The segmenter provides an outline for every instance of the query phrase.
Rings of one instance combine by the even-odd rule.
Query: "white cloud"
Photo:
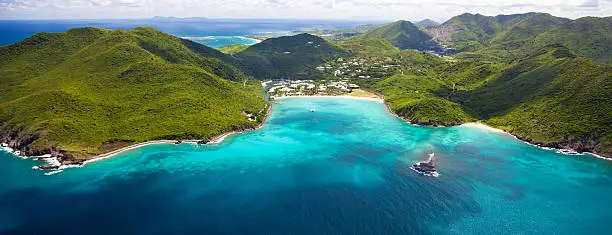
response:
[[[534,11],[550,13],[554,15],[575,18],[589,15],[594,16],[612,16],[612,0],[493,0],[432,0],[428,1],[406,0],[0,0],[0,13],[3,18],[139,18],[159,15],[164,16],[191,17],[197,16],[204,17],[229,18],[317,18],[402,19],[417,20],[425,18],[430,18],[441,21],[465,12],[478,13],[487,15],[508,14]]]

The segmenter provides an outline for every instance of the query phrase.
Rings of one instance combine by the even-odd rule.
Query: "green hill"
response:
[[[569,22],[571,20],[564,18],[556,17],[549,14],[541,13],[526,13],[528,14],[508,15],[501,15],[495,17],[502,26],[503,31],[500,32],[493,37],[490,44],[500,44],[512,42],[515,43],[520,43],[534,38],[538,35],[556,26]]]
[[[612,80],[612,67],[598,65],[588,59],[578,58],[562,45],[545,47],[534,55],[513,63],[484,86],[469,92],[467,96],[461,99],[462,103],[471,110],[481,119],[487,119],[488,123],[516,134],[523,138],[557,147],[569,147],[583,151],[594,149],[598,152],[608,155],[612,154],[612,136],[609,117],[612,113],[612,105],[608,101],[611,96]]]
[[[239,67],[243,68],[247,73],[257,78],[264,79],[277,79],[282,78],[295,79],[306,78],[311,79],[319,76],[314,68],[324,62],[337,56],[345,55],[346,51],[335,45],[319,37],[305,33],[292,36],[287,36],[267,39],[260,43],[253,45],[239,53],[234,54],[238,61]]]
[[[502,30],[491,34],[487,34],[479,39],[467,38],[463,41],[457,39],[462,35],[466,35],[468,31],[460,30],[453,34],[453,42],[465,52],[455,55],[459,58],[475,59],[482,61],[508,61],[521,58],[540,48],[553,44],[563,45],[581,57],[592,59],[600,63],[612,63],[612,17],[601,18],[593,17],[586,17],[575,20],[555,17],[548,14],[536,13],[523,14],[495,17]]]
[[[380,57],[380,58],[393,56],[395,54],[400,52],[400,50],[387,41],[383,39],[379,38],[364,38],[356,37],[339,43],[339,47],[340,46],[345,49],[351,54],[358,55],[364,57]]]
[[[389,42],[394,46],[400,49],[415,49],[426,48],[432,45],[431,37],[421,30],[416,26],[410,22],[406,21],[398,21],[388,25],[382,26],[369,31],[360,37],[367,38],[381,38]]]
[[[385,100],[389,105],[392,111],[398,115],[416,124],[445,126],[446,125],[456,125],[475,120],[474,118],[467,113],[461,105],[452,101],[436,95],[433,91],[439,89],[444,86],[444,82],[434,76],[423,76],[399,74],[376,83],[371,87],[385,96]]]
[[[598,62],[605,63],[612,63],[612,17],[599,18],[595,17],[584,17],[561,25],[539,35],[535,39],[535,47],[541,47],[553,43],[561,44],[569,48],[579,56],[592,59]]]
[[[425,19],[416,23],[415,24],[416,26],[426,28],[435,27],[440,25],[441,24],[437,22],[430,19]]]
[[[442,28],[451,28],[451,42],[455,44],[459,50],[465,50],[468,48],[474,48],[479,47],[485,44],[491,39],[493,35],[501,31],[501,25],[492,17],[485,16],[478,14],[473,15],[473,14],[467,13],[454,17],[441,25]]]
[[[231,59],[220,52],[202,45],[165,34],[149,28],[138,28],[129,31],[80,28],[61,33],[40,33],[13,45],[0,47],[0,118],[0,138],[28,151],[34,155],[60,149],[74,157],[86,157],[105,152],[134,143],[158,139],[206,139],[226,131],[258,125],[265,112],[266,104],[261,96],[260,86],[249,82],[241,71],[222,61]],[[253,122],[243,115],[243,111],[259,114],[258,121]]]
[[[551,45],[536,51],[525,57],[510,63],[484,63],[465,60],[457,62],[447,62],[440,60],[415,60],[407,65],[414,67],[429,68],[428,73],[420,75],[396,75],[368,86],[385,95],[385,99],[395,113],[411,121],[424,124],[451,125],[476,120],[482,120],[488,124],[511,132],[525,139],[549,146],[560,147],[569,147],[582,151],[593,151],[608,156],[612,156],[612,131],[609,124],[612,111],[612,104],[608,101],[612,94],[612,67],[599,65],[590,60],[578,57],[562,45]],[[417,55],[408,55],[404,57],[413,57]]]
[[[497,46],[500,50],[515,49],[522,45],[527,41],[534,38],[539,34],[544,32],[556,26],[570,21],[569,19],[557,17],[544,13],[531,13],[507,15],[489,16],[465,13],[454,17],[429,32],[443,32],[451,35],[439,36],[436,39],[442,38],[453,44],[461,51],[472,51],[492,46]]]

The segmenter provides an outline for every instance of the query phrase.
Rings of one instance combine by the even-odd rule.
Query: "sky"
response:
[[[575,19],[584,16],[612,16],[612,0],[428,0],[0,0],[0,19],[112,19],[147,18],[155,16],[192,17],[227,18],[274,18],[307,19],[344,19],[367,20],[420,20],[428,18],[441,22],[446,20],[453,16],[467,12],[488,15],[508,14],[530,12],[545,12],[557,16]]]

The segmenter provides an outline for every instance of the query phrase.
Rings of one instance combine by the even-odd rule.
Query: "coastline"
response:
[[[258,126],[243,130],[235,130],[223,133],[206,140],[158,140],[142,142],[118,149],[114,150],[110,152],[97,155],[84,160],[77,164],[65,164],[60,161],[59,156],[54,156],[50,154],[47,154],[39,156],[24,156],[21,151],[10,148],[7,143],[0,143],[1,146],[0,151],[6,152],[22,159],[43,160],[47,165],[32,166],[32,170],[39,170],[48,171],[44,173],[46,176],[59,173],[68,168],[83,167],[87,164],[103,160],[114,157],[122,153],[149,145],[164,144],[177,144],[181,143],[202,144],[210,145],[219,144],[228,137],[232,135],[257,130],[263,127],[269,116],[274,105],[270,104],[262,121]]]
[[[209,39],[213,39],[216,37],[229,37],[245,39],[254,40],[254,42],[250,44],[245,44],[243,45],[248,45],[250,46],[256,44],[261,43],[263,40],[253,37],[246,35],[244,36],[179,36],[179,38],[185,39],[193,41],[204,40]]]
[[[258,126],[243,130],[232,130],[206,140],[162,140],[148,141],[135,144],[106,153],[97,155],[87,159],[78,164],[64,164],[58,160],[58,157],[47,154],[39,156],[23,156],[19,150],[15,150],[11,148],[5,143],[1,143],[2,147],[1,150],[5,151],[23,159],[44,160],[48,165],[35,166],[33,169],[38,170],[50,170],[44,175],[50,175],[62,172],[65,168],[82,167],[88,164],[110,158],[131,150],[150,145],[159,144],[177,144],[181,143],[202,144],[212,145],[220,143],[230,136],[260,129],[264,126],[272,111],[274,102],[271,102],[262,121]],[[507,134],[520,141],[529,145],[545,150],[555,150],[556,153],[566,155],[590,155],[603,160],[612,161],[612,158],[605,157],[592,152],[578,152],[572,149],[547,147],[541,146],[536,143],[529,142],[510,132],[492,127],[480,122],[470,122],[457,125],[473,128],[483,129],[495,133]],[[324,96],[320,95],[312,96],[287,96],[274,98],[280,100],[290,98],[337,98],[354,99],[372,101],[380,103],[384,105],[387,112],[393,116],[413,126],[446,127],[451,127],[449,126],[423,125],[415,124],[393,112],[388,103],[384,102],[383,98],[376,94],[379,98],[371,97],[366,97],[345,95],[339,96]]]
[[[154,141],[149,141],[136,144],[132,145],[112,151],[108,153],[97,155],[95,157],[85,160],[82,165],[86,165],[86,164],[110,158],[124,152],[131,150],[149,145],[158,144],[173,144],[177,142],[176,140],[158,140]]]
[[[383,104],[385,104],[384,100],[382,98],[366,97],[355,96],[345,95],[338,96],[320,95],[316,95],[312,96],[289,96],[275,97],[275,100],[280,100],[290,98],[340,98],[355,99],[373,101]]]
[[[125,152],[142,147],[150,145],[159,144],[173,144],[182,143],[201,144],[204,140],[156,140],[154,141],[149,141],[136,144],[132,145],[112,151],[108,153],[97,155],[83,162],[83,165],[94,162],[110,158]],[[246,133],[244,132],[254,131],[262,128],[267,120],[270,113],[272,109],[272,105],[270,105],[264,118],[261,123],[257,126],[253,128],[242,131],[232,130],[234,131],[225,132],[217,136],[211,138],[204,144],[208,145],[219,144],[228,137],[235,134]]]
[[[566,155],[590,155],[600,159],[612,161],[612,158],[605,157],[591,152],[578,152],[572,149],[556,148],[541,146],[531,142],[524,140],[513,134],[504,130],[492,127],[480,122],[470,122],[456,125],[482,129],[496,133],[500,133],[507,134],[520,141],[529,145],[545,150],[555,150],[556,153]],[[409,120],[402,117],[393,112],[388,103],[387,104],[379,94],[371,93],[379,98],[369,97],[363,97],[346,95],[336,96],[317,95],[311,96],[290,96],[276,97],[275,100],[279,100],[291,98],[337,98],[354,99],[372,101],[380,103],[384,105],[387,112],[393,116],[411,125],[416,126],[441,127],[453,127],[451,126],[423,125],[413,123]],[[106,154],[98,155],[100,159],[97,157],[87,160],[85,164],[112,157],[121,153],[140,147],[153,144],[160,144],[175,143],[179,140],[160,140],[156,141],[151,141],[133,145],[120,149],[111,152]],[[265,116],[260,125],[251,130],[241,131],[232,131],[221,134],[212,138],[205,144],[219,144],[228,137],[235,134],[238,134],[262,128],[268,118],[273,108],[273,104],[271,104]],[[197,143],[202,140],[181,140],[181,142],[188,142]]]
[[[248,36],[235,36],[239,38],[250,39],[255,40],[255,43],[249,45],[252,45],[257,44],[262,42],[263,40],[256,38]]]
[[[590,155],[600,159],[612,161],[612,158],[605,157],[593,152],[579,152],[572,149],[560,148],[541,146],[535,143],[530,142],[522,139],[518,136],[510,132],[500,129],[495,128],[479,122],[468,122],[470,123],[465,123],[458,126],[464,126],[486,130],[491,132],[498,133],[506,134],[511,136],[515,139],[532,146],[545,150],[555,150],[556,153],[566,155],[579,155],[581,156],[586,155]]]
[[[400,116],[393,112],[391,108],[388,103],[384,102],[385,107],[388,112],[395,117],[411,125],[416,126],[441,127],[464,126],[475,128],[484,129],[496,133],[502,133],[507,134],[520,141],[529,145],[545,150],[555,150],[556,153],[566,155],[579,155],[581,156],[586,155],[590,155],[597,158],[604,160],[612,161],[612,158],[603,156],[593,152],[583,151],[585,152],[579,152],[573,149],[551,147],[541,146],[535,143],[525,140],[518,136],[510,132],[492,127],[480,122],[469,122],[456,125],[440,126],[436,125],[413,123],[409,120]]]

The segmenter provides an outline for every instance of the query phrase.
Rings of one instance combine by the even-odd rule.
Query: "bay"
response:
[[[523,143],[506,134],[468,126],[437,128],[412,126],[390,115],[382,104],[374,101],[332,97],[326,98],[291,98],[281,100],[262,129],[234,136],[215,146],[179,145],[165,144],[145,146],[109,159],[49,176],[29,169],[36,162],[16,158],[0,152],[0,233],[11,234],[47,233],[76,234],[331,234],[606,234],[612,227],[608,221],[612,214],[610,199],[612,192],[612,163],[589,155],[571,156],[559,154]],[[427,177],[410,170],[410,165],[426,158],[429,152],[434,152],[438,159],[440,177]]]

